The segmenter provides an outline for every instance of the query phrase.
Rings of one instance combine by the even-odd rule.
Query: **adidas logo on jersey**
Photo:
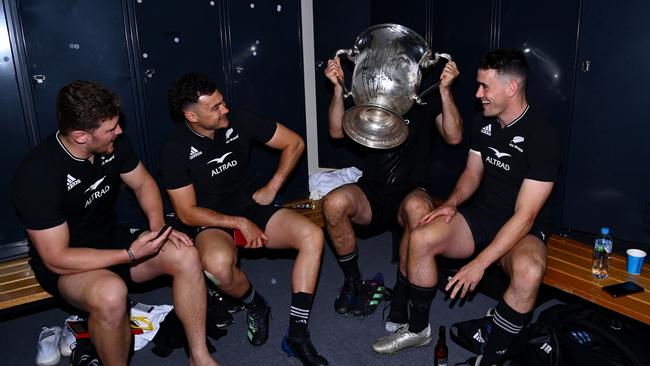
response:
[[[488,124],[481,129],[481,133],[482,133],[488,136],[491,136],[491,124]]]
[[[203,154],[202,153],[202,152],[198,150],[192,146],[190,148],[190,152],[189,159],[191,160]]]
[[[69,174],[67,174],[67,190],[69,191],[77,185],[81,183],[81,180],[75,178]]]

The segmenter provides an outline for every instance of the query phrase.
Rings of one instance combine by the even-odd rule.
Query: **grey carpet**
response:
[[[333,309],[333,300],[337,296],[342,280],[342,274],[336,263],[330,248],[326,248],[310,323],[312,338],[316,347],[328,360],[331,366],[358,365],[406,365],[413,366],[434,364],[433,348],[440,324],[448,327],[455,322],[482,316],[488,308],[494,306],[496,302],[480,293],[462,304],[452,304],[438,291],[431,310],[431,320],[435,336],[432,345],[415,349],[408,349],[389,356],[375,354],[371,348],[372,342],[385,334],[383,327],[381,306],[373,315],[365,318],[337,315]],[[293,261],[289,259],[242,259],[241,265],[258,291],[265,296],[272,308],[272,318],[269,341],[261,347],[252,347],[245,337],[245,312],[235,313],[235,323],[228,328],[228,335],[213,343],[217,349],[215,356],[222,365],[301,365],[297,360],[288,358],[280,352],[280,343],[288,325],[290,294],[290,275]],[[34,365],[38,335],[42,326],[62,325],[67,316],[62,310],[53,307],[48,309],[9,320],[0,319],[0,328],[4,341],[0,343],[1,365]],[[364,277],[370,278],[375,272],[383,272],[388,286],[393,286],[396,267],[390,263],[391,237],[387,233],[359,242],[360,266]],[[168,358],[159,358],[151,352],[151,345],[135,353],[130,365],[187,365],[187,360],[182,350],[176,350]],[[163,287],[143,293],[133,294],[132,299],[151,304],[171,303],[171,292],[169,288]],[[465,360],[472,355],[457,346],[448,339],[450,366]],[[63,357],[59,365],[67,365],[70,361]]]

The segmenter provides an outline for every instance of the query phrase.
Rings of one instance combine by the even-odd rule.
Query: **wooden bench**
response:
[[[52,296],[43,290],[36,280],[32,269],[28,262],[29,258],[20,258],[0,263],[0,311],[22,305],[36,302],[42,300],[51,298]],[[290,201],[285,206],[290,208],[291,205],[313,202],[314,209],[293,209],[308,218],[320,227],[324,226],[321,203],[321,201],[303,200]]]
[[[548,240],[547,255],[547,268],[544,283],[560,290],[580,297],[601,306],[650,325],[650,265],[644,264],[643,269],[640,275],[631,275],[626,272],[626,258],[616,253],[612,256],[608,278],[601,280],[593,278],[591,272],[592,256],[592,247],[577,241],[554,235]],[[646,289],[644,292],[615,298],[602,290],[603,286],[619,283],[631,280]]]
[[[2,310],[46,299],[51,298],[51,295],[44,291],[35,279],[32,269],[28,262],[28,258],[21,258],[0,263],[0,310]]]
[[[611,263],[610,278],[598,281],[591,276],[591,246],[573,240],[554,235],[549,239],[547,254],[547,270],[544,280],[545,284],[585,299],[599,305],[643,322],[650,325],[650,266],[645,264],[641,275],[628,275],[625,269],[625,257],[614,253]],[[6,309],[52,297],[42,289],[35,279],[27,258],[22,258],[0,263],[0,310]],[[322,210],[322,200],[316,201],[304,199],[287,202],[283,205],[305,216],[321,228],[325,225]],[[647,289],[642,293],[614,298],[600,289],[606,285],[623,282],[630,280]],[[314,208],[295,208],[304,206],[310,203]],[[443,201],[435,200],[437,206]]]
[[[614,254],[611,260],[610,277],[600,281],[593,278],[591,274],[591,261],[592,246],[556,235],[552,235],[548,242],[547,251],[547,268],[544,283],[549,286],[559,289],[565,292],[582,298],[606,308],[635,319],[650,325],[650,265],[645,264],[641,275],[631,275],[626,272],[626,258],[618,254]],[[632,281],[647,289],[641,293],[615,298],[603,291],[601,287],[619,282]],[[314,202],[314,209],[296,209],[296,211],[306,216],[318,225],[323,227],[322,201],[299,200],[286,203],[285,208],[310,202]],[[436,207],[444,201],[433,198]]]

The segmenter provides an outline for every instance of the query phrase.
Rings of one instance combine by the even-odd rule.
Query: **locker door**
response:
[[[650,241],[650,172],[647,165],[650,158],[650,147],[648,141],[650,126],[647,115],[647,109],[650,102],[646,87],[650,82],[647,64],[650,54],[650,1],[636,0],[614,5],[607,1],[587,1],[583,3],[578,54],[578,68],[576,82],[574,118],[570,135],[563,222],[566,227],[594,234],[598,232],[600,226],[610,226],[613,237],[644,244],[647,248]]]
[[[401,0],[398,7],[394,1],[388,0],[373,0],[371,7],[371,24],[393,23],[401,25],[409,28],[417,33],[429,43],[431,40],[431,27],[433,19],[431,19],[431,0]]]
[[[137,24],[139,45],[139,60],[144,91],[146,121],[145,130],[151,157],[151,172],[158,179],[160,149],[166,134],[173,125],[169,112],[167,94],[170,84],[188,72],[201,72],[211,76],[225,97],[228,91],[224,75],[225,66],[222,49],[223,38],[220,12],[221,2],[217,1],[188,0],[183,2],[161,1],[143,1],[134,4]]]
[[[136,115],[131,73],[129,66],[122,2],[108,0],[94,1],[55,1],[21,0],[18,5],[26,51],[29,73],[32,78],[31,89],[37,121],[36,131],[41,141],[56,130],[56,95],[61,87],[75,80],[94,80],[116,92],[122,98],[122,114],[121,123],[142,160],[146,159],[142,138],[141,127]],[[121,194],[118,211],[121,221],[133,221],[142,217],[133,196]]]
[[[231,105],[251,110],[266,118],[280,122],[306,139],[300,11],[300,0],[288,1],[228,1],[230,49],[232,61],[232,96]],[[259,184],[268,182],[276,168],[279,154],[261,149],[254,149],[251,159],[252,166],[258,174],[257,179]],[[307,196],[308,191],[307,162],[304,155],[291,178],[285,183],[283,198],[287,199]]]
[[[508,48],[521,50],[525,53],[531,70],[528,80],[527,95],[529,103],[548,118],[558,131],[562,145],[562,149],[566,150],[571,119],[571,112],[573,101],[576,49],[580,8],[580,1],[551,0],[543,3],[512,0],[501,0],[500,29],[498,43],[499,48]],[[553,193],[546,204],[543,220],[559,224],[561,215],[564,181],[560,178],[556,185]]]
[[[462,143],[455,146],[448,146],[439,136],[434,144],[431,168],[431,173],[436,179],[439,184],[434,188],[433,196],[446,198],[454,187],[457,180],[465,165],[470,141],[472,122],[478,111],[475,95],[476,91],[476,75],[478,63],[482,54],[490,50],[493,38],[492,1],[454,1],[434,0],[434,16],[432,50],[449,53],[458,65],[460,72],[459,78],[455,81],[452,91],[456,102],[464,121],[464,134]],[[436,72],[440,74],[440,67],[436,67]]]
[[[313,1],[314,41],[316,65],[306,65],[306,67],[316,67],[315,74],[316,79],[318,152],[319,166],[323,168],[342,168],[352,166],[361,167],[362,161],[359,145],[347,138],[333,140],[329,135],[328,126],[328,110],[333,91],[332,83],[323,75],[327,64],[327,60],[332,58],[338,49],[348,49],[352,47],[355,39],[361,32],[370,26],[370,1],[348,1],[335,0],[331,1]],[[342,63],[346,80],[346,85],[350,86],[354,66],[352,62],[346,61],[344,56]],[[352,105],[351,96],[348,102]]]
[[[12,53],[7,20],[4,4],[0,4],[0,109],[2,113],[2,120],[0,124],[0,144],[3,148],[3,169],[0,175],[0,192],[4,192],[0,197],[0,246],[21,240],[25,238],[25,234],[16,214],[10,193],[10,180],[19,164],[29,151],[30,141],[22,106],[16,72],[16,62]],[[4,257],[6,247],[1,247],[0,258]]]

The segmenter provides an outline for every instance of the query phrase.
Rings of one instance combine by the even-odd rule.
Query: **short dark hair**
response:
[[[482,57],[478,68],[484,70],[492,69],[496,70],[498,74],[505,74],[519,76],[524,82],[527,78],[529,70],[528,64],[523,52],[517,50],[500,49],[485,53]]]
[[[217,89],[216,84],[208,75],[196,72],[192,72],[184,75],[172,84],[168,92],[168,99],[170,111],[173,119],[178,122],[185,121],[184,111],[187,106],[197,103],[200,96],[213,94]]]
[[[74,130],[78,130],[90,132],[98,128],[101,122],[119,116],[121,109],[121,104],[120,97],[105,87],[93,81],[86,81],[78,80],[61,88],[57,96],[56,104],[57,110],[57,120],[59,131],[65,135]]]

